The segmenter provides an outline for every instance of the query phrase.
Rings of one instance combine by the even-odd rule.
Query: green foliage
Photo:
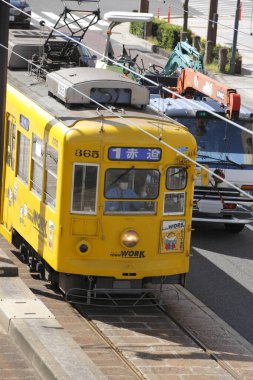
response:
[[[163,48],[169,51],[173,50],[181,39],[180,38],[182,31],[182,27],[177,25],[169,24],[165,20],[161,20],[156,18],[152,22],[152,42],[156,43],[158,46]],[[212,64],[208,65],[207,70],[216,71],[218,70],[219,56],[219,52],[220,48],[224,48],[224,46],[217,44],[213,49],[213,59]],[[134,22],[130,24],[130,32],[135,35],[141,38],[144,38],[144,22]],[[233,49],[225,47],[228,49],[226,72],[229,71],[229,65],[231,60],[232,50]],[[200,52],[204,57],[205,51],[206,40],[202,38],[200,41],[201,49],[200,47]],[[191,30],[187,30],[187,39],[189,44],[192,44],[193,35]],[[237,50],[236,55],[236,62],[242,58]]]
[[[136,36],[140,38],[144,38],[144,23],[142,22],[131,22],[130,25],[130,33],[131,33]]]
[[[152,36],[155,37],[156,37],[158,32],[159,26],[161,22],[161,21],[157,19],[153,19],[152,24]]]
[[[165,49],[170,49],[170,50],[174,49],[177,44],[180,40],[180,36],[181,28],[178,26],[168,24],[164,22],[160,24],[160,26],[157,31],[157,38],[159,45],[160,46]]]
[[[165,20],[154,19],[152,22],[152,36],[157,42],[158,46],[172,51],[180,40],[180,36],[183,28],[177,25],[169,24]],[[139,37],[143,38],[144,32],[144,23],[138,23],[132,22],[134,23],[130,23],[130,32],[135,35]],[[192,42],[192,33],[189,29],[187,38],[190,45]]]
[[[213,47],[213,59],[211,64],[206,64],[206,69],[214,72],[218,72],[219,56],[219,50],[222,48],[226,48],[228,52],[227,57],[227,59],[225,71],[227,73],[229,73],[230,69],[230,63],[232,56],[232,48],[226,47],[228,46],[223,46],[219,44],[218,44]],[[204,56],[205,50],[206,41],[205,39],[200,39],[201,49],[200,53]],[[236,52],[236,56],[235,58],[236,62],[242,58],[237,49]]]

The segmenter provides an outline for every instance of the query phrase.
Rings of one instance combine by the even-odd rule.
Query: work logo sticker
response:
[[[178,221],[163,221],[162,225],[161,242],[161,249],[160,253],[166,254],[167,253],[174,252],[172,253],[179,252],[183,252],[184,246],[185,223],[185,221],[181,220],[180,220]]]
[[[134,258],[141,259],[146,257],[145,254],[145,250],[121,250],[121,252],[112,252],[111,251],[110,256],[114,257],[129,258]]]

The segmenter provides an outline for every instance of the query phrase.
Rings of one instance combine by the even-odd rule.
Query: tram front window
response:
[[[106,201],[104,210],[106,214],[117,213],[155,213],[156,209],[156,202],[151,200],[158,198],[160,177],[158,170],[140,169],[107,169],[105,176],[105,189],[104,196],[110,201]]]

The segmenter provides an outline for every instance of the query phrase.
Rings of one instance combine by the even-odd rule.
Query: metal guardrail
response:
[[[107,289],[103,288],[88,290],[90,289],[72,288],[66,292],[65,297],[65,301],[75,304],[84,304],[89,306],[112,307],[118,307],[122,308],[131,307],[150,307],[165,306],[166,304],[164,300],[167,298],[162,296],[169,291],[160,289]]]

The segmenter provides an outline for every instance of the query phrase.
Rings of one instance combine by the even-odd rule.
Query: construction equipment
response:
[[[159,89],[154,85],[150,84],[149,80],[151,80],[162,86],[176,86],[178,76],[181,70],[187,67],[192,68],[201,72],[204,72],[204,66],[202,54],[198,52],[196,48],[191,46],[187,41],[178,43],[175,48],[164,67],[154,64],[150,64],[148,69],[144,69],[144,64],[142,59],[142,67],[137,62],[138,54],[133,58],[131,57],[130,48],[128,53],[125,44],[122,44],[122,53],[118,56],[116,56],[111,43],[111,37],[113,28],[118,25],[125,22],[150,22],[154,15],[149,13],[125,12],[118,12],[114,11],[105,13],[104,18],[105,20],[110,22],[107,32],[107,37],[104,56],[102,59],[97,61],[96,67],[101,68],[108,68],[111,70],[123,72],[124,74],[148,87],[151,93],[158,93]],[[142,74],[145,78],[140,78],[138,74]]]
[[[180,75],[182,70],[186,68],[191,68],[199,72],[203,73],[205,72],[204,68],[203,55],[197,51],[197,49],[189,44],[187,41],[179,41],[174,50],[170,56],[165,66],[163,67],[152,63],[146,71],[144,75],[147,79],[154,81],[163,86],[177,86],[177,79]],[[156,93],[159,91],[156,86],[151,86],[149,82],[144,80],[140,80],[142,84],[149,87],[151,93]]]
[[[150,72],[154,71],[154,74],[166,75],[170,76],[173,75],[177,75],[177,71],[186,68],[191,68],[200,72],[204,73],[204,67],[203,56],[196,48],[192,46],[186,41],[179,41],[175,47],[163,69],[161,66],[155,65],[150,65],[149,70]]]
[[[216,101],[224,108],[226,107],[226,114],[228,118],[233,119],[237,119],[239,115],[240,108],[241,102],[240,94],[238,94],[236,90],[231,88],[204,74],[190,68],[185,68],[182,72],[178,79],[176,88],[174,88],[175,93],[177,93],[188,98],[202,98],[203,96],[207,96],[212,99]]]
[[[144,66],[141,68],[137,63],[138,53],[133,59],[127,51],[124,44],[122,44],[122,52],[118,57],[115,53],[111,43],[111,37],[113,28],[122,23],[129,22],[149,22],[153,19],[153,14],[149,13],[126,12],[116,11],[112,11],[104,14],[104,20],[110,22],[107,31],[107,38],[106,42],[104,55],[101,60],[98,60],[95,67],[100,68],[109,69],[114,71],[123,72],[124,74],[137,81],[139,80],[138,74],[144,72]],[[129,68],[132,72],[128,70]]]
[[[38,68],[33,70],[41,73],[54,71],[62,68],[80,66],[88,67],[86,66],[94,67],[95,65],[96,56],[92,56],[87,48],[79,44],[83,39],[85,34],[90,27],[97,23],[100,19],[100,15],[99,0],[87,0],[83,1],[74,0],[80,5],[88,3],[93,3],[96,5],[89,8],[93,9],[71,9],[67,6],[66,1],[62,0],[64,4],[64,9],[60,15],[54,26],[46,37],[45,41],[42,47],[42,55],[34,54],[31,60],[32,66]],[[39,23],[43,27],[47,24],[43,20]],[[66,37],[66,30],[68,30],[68,34]]]

